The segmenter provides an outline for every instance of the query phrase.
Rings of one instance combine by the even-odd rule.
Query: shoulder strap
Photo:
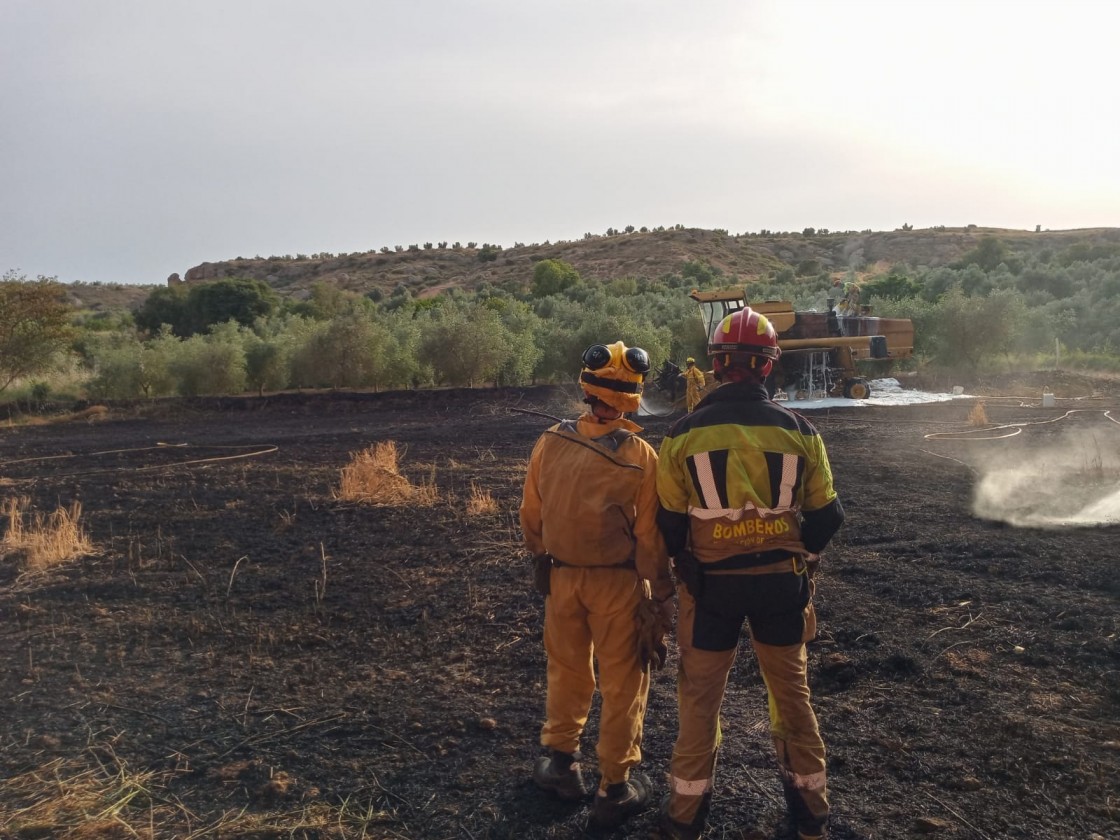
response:
[[[622,429],[618,429],[601,437],[593,439],[585,438],[576,431],[573,424],[570,428],[562,424],[547,431],[546,434],[552,434],[584,447],[599,454],[620,466],[640,470],[644,469],[639,465],[629,462],[616,453],[619,446],[635,433]]]
[[[634,432],[623,429],[617,429],[604,436],[594,439],[595,442],[608,448],[616,453],[626,440],[633,436]]]

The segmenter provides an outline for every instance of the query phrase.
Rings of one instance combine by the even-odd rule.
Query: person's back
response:
[[[708,344],[719,387],[702,400],[694,412],[676,422],[661,444],[658,468],[659,522],[678,577],[679,729],[671,766],[671,793],[662,806],[662,834],[673,840],[695,840],[703,830],[715,782],[715,760],[720,740],[719,712],[745,621],[767,690],[777,762],[790,815],[802,840],[824,838],[829,812],[825,771],[825,749],[809,699],[805,644],[816,635],[812,574],[820,554],[844,519],[823,443],[812,423],[769,399],[764,383],[780,353],[776,331],[764,316],[746,307],[720,322]]]
[[[716,562],[735,554],[782,549],[798,552],[804,550],[800,530],[800,511],[826,507],[831,499],[831,472],[819,433],[805,418],[770,400],[764,386],[758,383],[727,383],[718,388],[692,413],[677,421],[664,439],[659,456],[672,460],[679,473],[711,475],[712,480],[662,488],[663,500],[682,510],[704,510],[705,521],[711,528],[695,529],[690,533],[692,550],[702,562]]]
[[[575,567],[632,565],[635,553],[633,527],[634,513],[644,481],[655,471],[657,456],[651,446],[635,433],[641,429],[624,418],[604,422],[591,415],[584,415],[575,421],[565,421],[549,428],[538,443],[531,461],[532,484],[537,490],[541,515],[541,544],[560,565]]]
[[[651,637],[639,634],[641,616],[672,609],[673,588],[663,541],[657,526],[656,451],[636,434],[642,429],[624,416],[638,408],[648,361],[644,351],[618,343],[592,346],[584,354],[580,382],[590,409],[576,421],[564,421],[548,429],[537,442],[529,460],[520,512],[525,545],[533,557],[537,587],[545,597],[544,641],[548,659],[546,713],[539,740],[548,752],[535,763],[531,777],[539,788],[567,800],[579,800],[587,793],[580,764],[580,743],[597,683],[592,660],[597,660],[602,701],[597,749],[601,778],[589,819],[598,826],[614,827],[649,804],[652,786],[647,776],[637,771],[650,675],[643,642]],[[653,625],[654,645],[663,646],[663,620]]]

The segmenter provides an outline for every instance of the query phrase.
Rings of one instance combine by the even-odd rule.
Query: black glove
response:
[[[677,554],[673,560],[673,568],[678,581],[683,584],[694,599],[699,599],[703,592],[703,570],[700,562],[691,552],[686,549]]]
[[[537,592],[544,597],[548,597],[550,590],[551,573],[553,564],[553,558],[547,553],[543,553],[532,558],[534,586]]]

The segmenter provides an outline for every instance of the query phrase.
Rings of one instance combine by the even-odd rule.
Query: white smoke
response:
[[[1081,527],[1120,523],[1120,460],[1114,438],[1103,444],[1094,434],[1070,432],[1060,441],[1041,450],[1031,449],[1027,458],[1018,446],[995,451],[986,458],[974,493],[973,513],[982,518],[1006,522],[1014,526],[1050,528]]]
[[[637,415],[642,416],[669,416],[680,410],[670,402],[668,395],[648,387],[643,392]],[[683,394],[683,387],[680,392]]]

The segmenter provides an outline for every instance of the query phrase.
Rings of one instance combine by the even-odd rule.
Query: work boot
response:
[[[790,820],[796,829],[798,840],[828,840],[829,836],[828,819],[827,817],[822,820],[813,820],[810,818],[806,818],[799,821],[790,814]]]
[[[646,809],[651,801],[652,786],[648,776],[638,772],[631,772],[627,781],[610,785],[606,788],[598,791],[592,804],[589,821],[594,826],[604,828],[614,828],[619,826],[629,817]]]
[[[790,819],[797,831],[798,840],[828,840],[829,836],[828,819],[820,820],[803,819],[800,823],[791,814]]]
[[[787,806],[787,813],[790,823],[797,831],[798,840],[827,840],[829,835],[828,824],[829,820],[828,816],[816,817],[809,811],[801,794],[793,785],[783,782],[783,791]]]
[[[669,806],[672,794],[667,795],[661,800],[659,826],[663,840],[699,840],[702,836],[710,806],[710,793],[705,795],[703,802],[694,819],[691,823],[681,823],[674,820],[669,816]]]
[[[581,755],[578,751],[573,754],[550,750],[549,754],[538,758],[533,769],[532,778],[537,787],[545,791],[552,793],[562,800],[575,801],[583,798],[589,793],[582,774],[580,763]]]

